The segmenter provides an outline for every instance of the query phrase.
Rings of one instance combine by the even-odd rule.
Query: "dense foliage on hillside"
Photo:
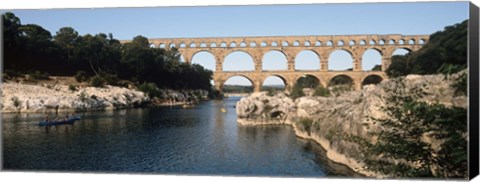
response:
[[[396,77],[411,74],[427,74],[442,73],[447,74],[454,73],[467,68],[467,44],[468,20],[466,20],[461,23],[445,27],[444,31],[439,31],[431,35],[428,42],[419,50],[403,56],[396,56],[392,57],[392,62],[386,72],[389,77]]]
[[[129,80],[138,84],[146,82],[154,83],[161,88],[184,89],[199,89],[212,90],[210,81],[213,73],[196,64],[190,65],[180,61],[180,54],[175,48],[167,49],[150,48],[147,38],[140,36],[135,37],[131,43],[122,44],[110,34],[101,33],[94,35],[87,34],[82,36],[71,27],[63,27],[52,36],[50,32],[38,25],[30,24],[22,25],[19,18],[12,13],[2,14],[4,42],[4,69],[7,76],[14,76],[20,74],[70,76],[76,75],[78,81],[90,80],[91,84],[100,85],[104,83],[115,84],[118,79]]]

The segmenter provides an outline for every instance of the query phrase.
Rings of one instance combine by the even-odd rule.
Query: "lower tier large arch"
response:
[[[359,90],[362,88],[362,84],[367,77],[371,75],[376,75],[383,80],[388,79],[385,73],[381,71],[336,71],[332,72],[326,71],[300,71],[264,71],[260,72],[252,71],[226,72],[214,72],[213,79],[215,83],[215,87],[222,92],[222,88],[225,82],[232,77],[237,76],[241,76],[247,79],[252,84],[252,88],[254,92],[260,92],[263,83],[268,77],[273,76],[279,77],[284,83],[287,90],[291,88],[296,83],[298,79],[306,75],[310,75],[314,77],[319,80],[319,84],[325,87],[328,87],[334,77],[341,75],[347,76],[353,80],[353,87],[355,90]]]

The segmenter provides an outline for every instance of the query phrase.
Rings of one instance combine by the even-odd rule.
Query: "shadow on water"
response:
[[[42,114],[2,114],[3,164],[4,170],[41,171],[96,172],[181,174],[215,175],[270,176],[294,176],[311,177],[334,176],[358,176],[344,166],[333,163],[326,158],[325,152],[317,143],[297,138],[290,126],[263,126],[245,127],[237,125],[234,105],[240,98],[230,98],[223,101],[207,101],[187,110],[180,107],[163,107],[77,113],[82,119],[71,125],[40,127],[36,124],[46,116]],[[222,112],[220,108],[225,108],[227,112]]]

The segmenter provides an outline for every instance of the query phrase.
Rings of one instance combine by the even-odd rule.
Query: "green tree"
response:
[[[21,31],[20,38],[23,47],[22,52],[24,61],[23,68],[25,71],[32,72],[37,70],[49,72],[54,72],[62,68],[58,54],[60,50],[52,42],[52,36],[49,31],[38,25],[31,24],[19,26],[18,30]]]
[[[2,24],[3,34],[4,58],[4,62],[5,70],[12,69],[18,69],[21,67],[22,55],[21,53],[22,49],[20,46],[20,37],[21,31],[18,30],[21,25],[20,19],[10,12],[6,12],[5,14],[2,14],[2,18],[3,26]]]
[[[305,88],[315,88],[319,85],[319,81],[318,79],[314,77],[309,75],[306,75],[301,77],[297,80],[296,85],[298,85],[298,87]]]
[[[183,89],[200,89],[211,90],[212,71],[195,64],[191,65],[180,61],[180,52],[175,48],[160,49],[151,47],[147,38],[143,36],[137,36],[129,43],[122,44],[110,34],[101,33],[94,35],[88,34],[81,36],[72,27],[64,27],[59,29],[54,37],[41,26],[32,24],[20,25],[20,18],[9,12],[2,15],[5,44],[5,64],[6,71],[12,77],[21,73],[28,73],[32,75],[73,75],[79,73],[76,77],[80,82],[95,75],[90,81],[94,85],[103,85],[104,83],[116,85],[120,83],[118,79],[128,79],[136,83],[149,82],[162,88]]]
[[[370,70],[373,71],[382,71],[382,65],[376,65]]]
[[[382,173],[390,176],[401,177],[430,177],[434,176],[448,178],[466,178],[468,174],[467,147],[467,112],[465,108],[449,107],[439,104],[428,104],[417,100],[424,95],[423,91],[417,88],[411,89],[406,89],[401,79],[396,79],[396,88],[385,88],[385,92],[390,94],[385,98],[387,102],[386,106],[381,109],[389,117],[385,118],[372,118],[374,122],[379,124],[383,129],[380,131],[375,131],[371,134],[378,137],[375,143],[354,136],[354,141],[358,142],[362,147],[368,169]],[[439,146],[435,147],[433,142],[440,142]]]
[[[313,96],[322,96],[326,97],[330,95],[330,93],[328,89],[324,87],[320,84],[315,88],[314,94],[313,92]]]
[[[54,42],[62,48],[64,49],[67,54],[67,58],[68,60],[71,59],[72,54],[73,50],[78,42],[78,40],[79,36],[77,31],[70,27],[61,27],[58,32],[57,30],[55,37],[54,35]]]
[[[294,99],[305,96],[305,93],[303,92],[303,88],[301,84],[295,84],[292,89],[290,96],[293,100]]]

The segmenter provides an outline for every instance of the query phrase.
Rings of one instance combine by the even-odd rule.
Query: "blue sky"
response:
[[[196,7],[125,8],[77,9],[25,10],[12,10],[21,20],[22,24],[38,24],[50,31],[53,35],[62,27],[68,26],[72,27],[82,35],[86,34],[111,33],[118,39],[130,39],[137,35],[141,35],[151,38],[196,37],[260,36],[309,35],[339,35],[362,34],[430,34],[443,29],[446,26],[458,23],[468,18],[468,2],[420,2],[416,3],[365,3],[343,4],[323,4],[256,6],[220,6]],[[235,53],[226,57],[225,61],[230,63],[223,68],[245,69],[254,64],[249,62],[249,57],[240,53]],[[282,55],[277,52],[270,52],[264,59],[264,68],[271,69],[283,69],[287,65],[282,63]],[[317,67],[316,56],[310,52],[303,52],[296,58],[298,69]],[[350,67],[349,57],[341,52],[337,52],[329,57],[330,66],[345,69]],[[203,53],[194,56],[193,62],[201,64],[208,68],[213,69],[214,65],[211,55]],[[374,51],[365,54],[364,59],[373,60],[362,67],[371,67],[378,63],[379,57]],[[250,84],[240,78],[234,78],[226,82],[232,84]],[[264,82],[266,84],[280,84],[279,78]]]

